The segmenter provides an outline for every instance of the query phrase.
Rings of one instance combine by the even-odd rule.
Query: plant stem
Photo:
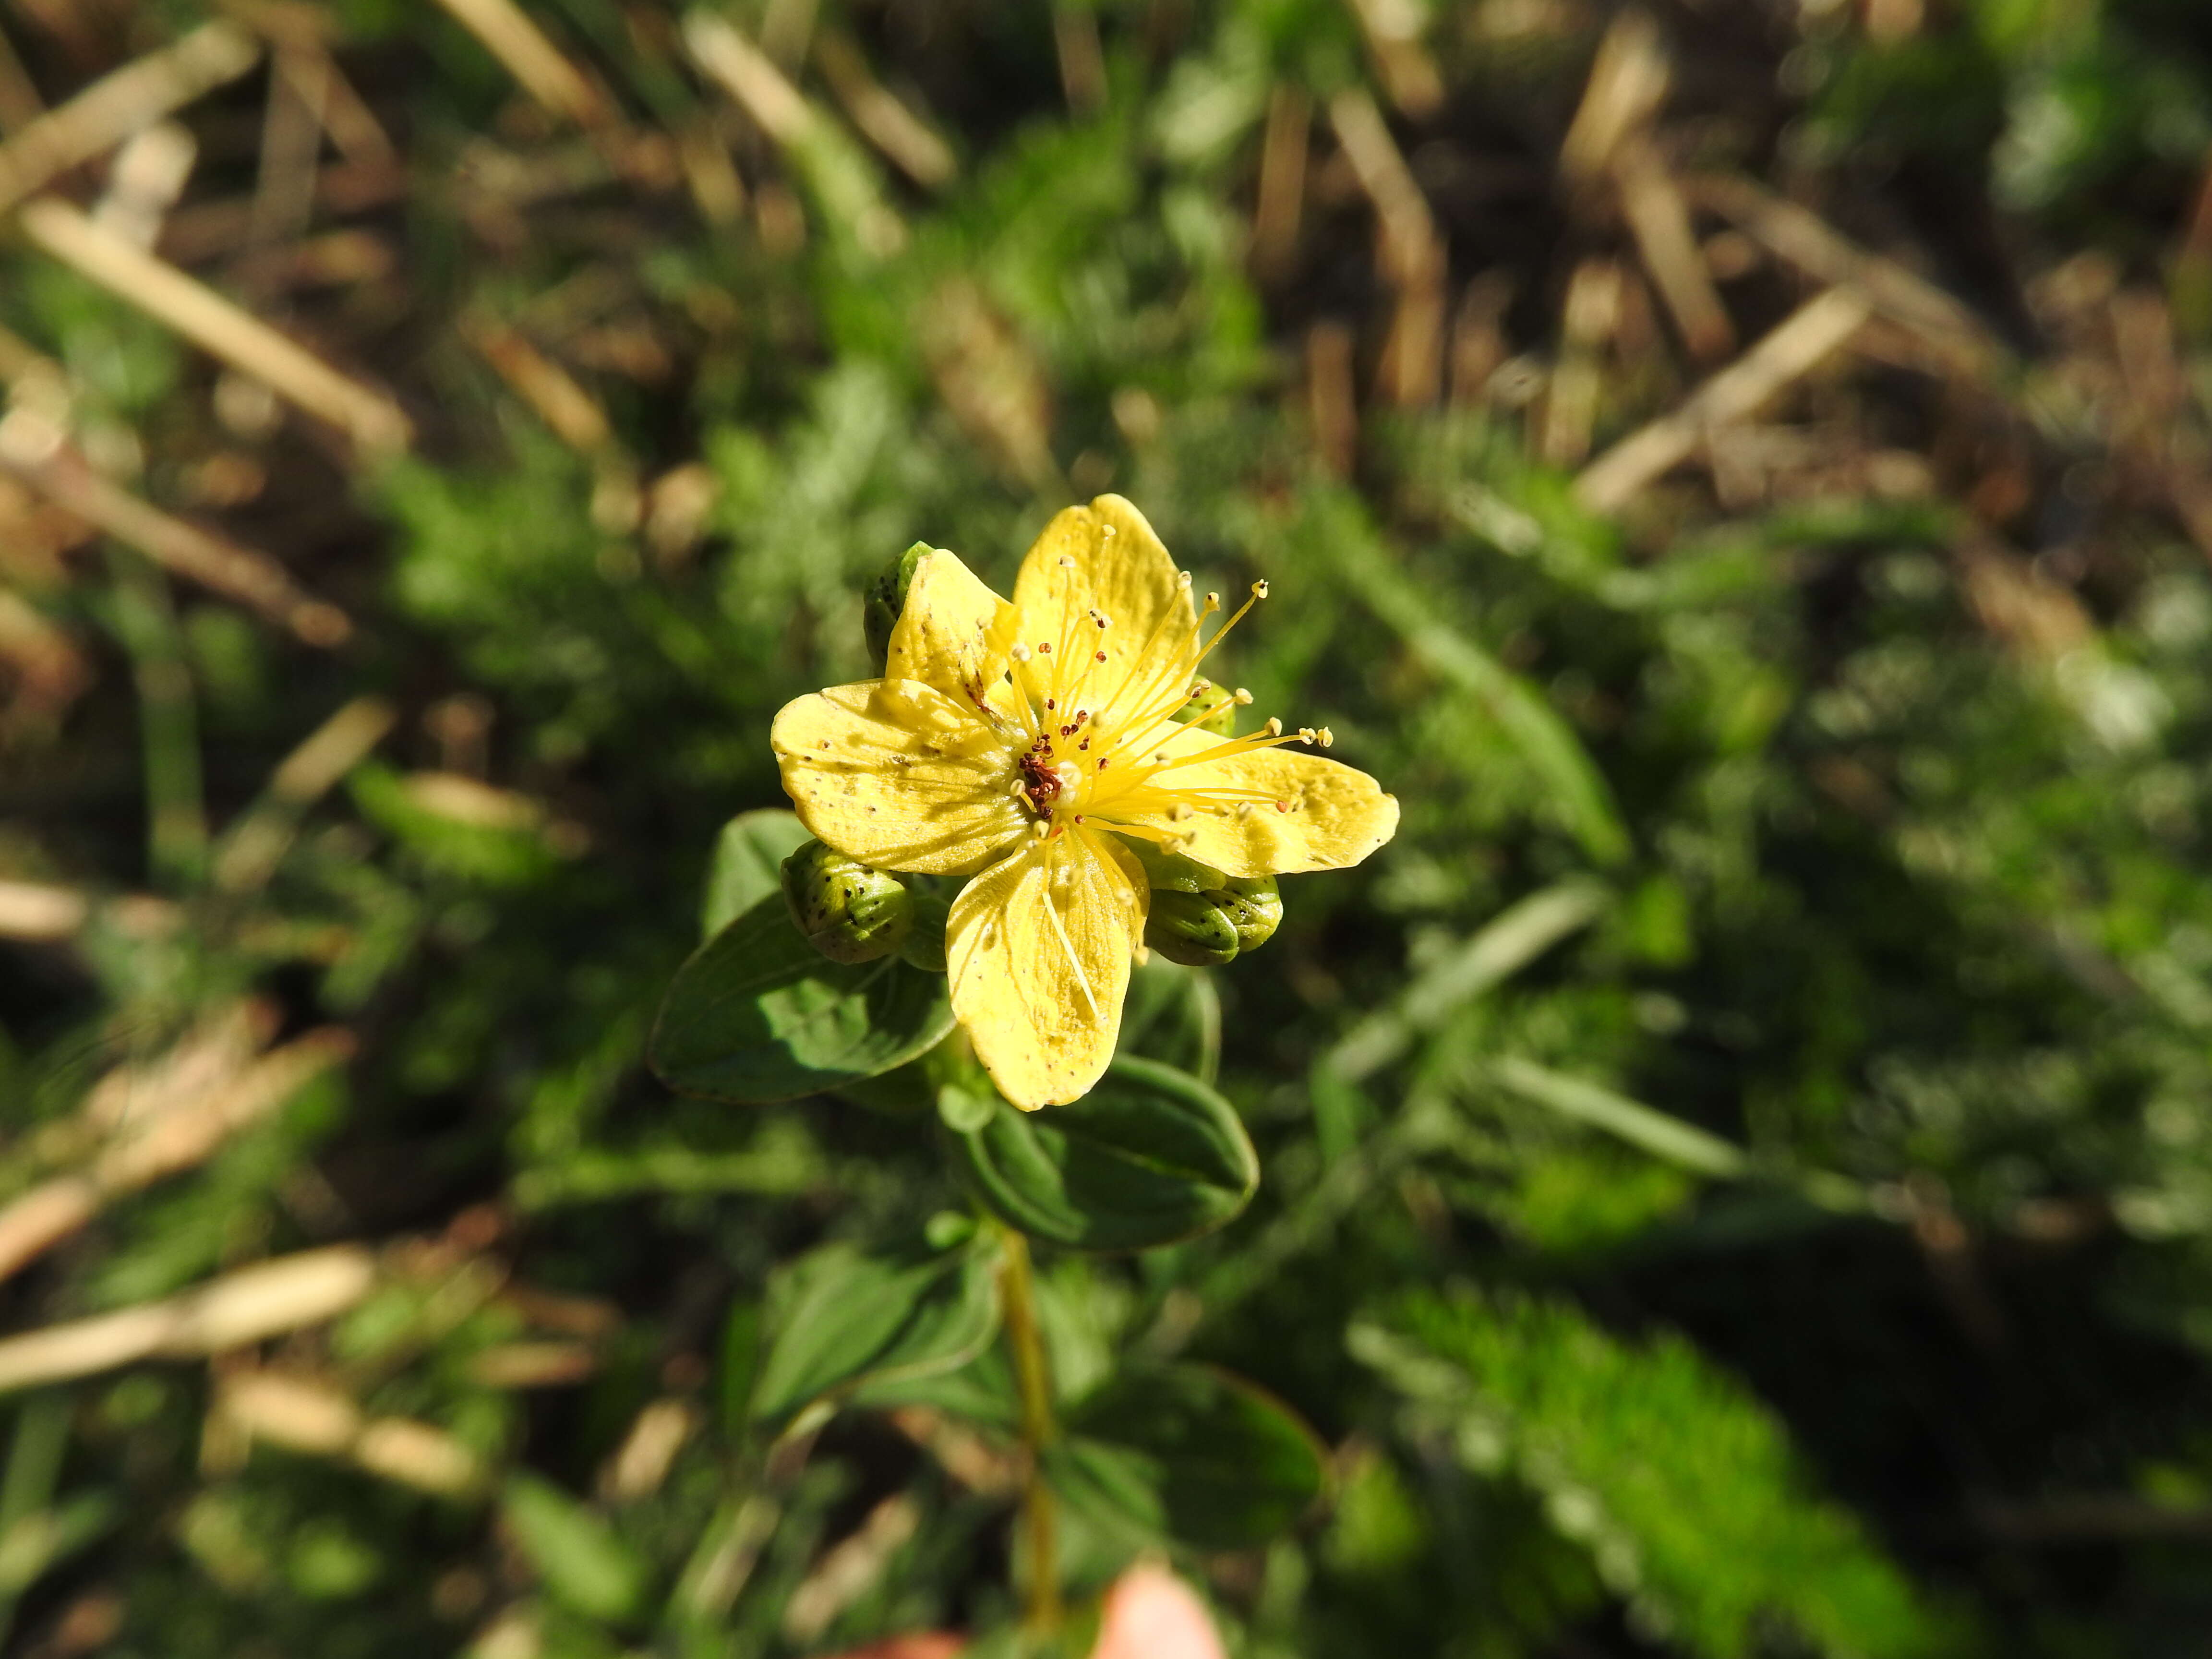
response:
[[[136,552],[118,547],[111,550],[116,632],[133,659],[140,706],[151,873],[157,883],[175,890],[196,886],[204,874],[209,843],[202,785],[198,726],[193,684],[167,580],[157,568]]]
[[[1005,1254],[1001,1279],[1005,1323],[1012,1359],[1020,1410],[1020,1430],[1028,1464],[1021,1513],[1028,1567],[1024,1613],[1024,1627],[1033,1635],[1049,1635],[1058,1628],[1061,1614],[1058,1580],[1056,1508],[1043,1474],[1042,1457],[1055,1433],[1047,1362],[1036,1317],[1030,1257],[1026,1239],[1016,1231],[1001,1227]]]

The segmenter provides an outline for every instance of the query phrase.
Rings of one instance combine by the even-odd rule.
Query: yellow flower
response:
[[[806,828],[831,848],[880,869],[973,877],[951,907],[946,941],[951,1006],[1000,1093],[1024,1109],[1073,1101],[1091,1088],[1112,1058],[1133,957],[1141,955],[1148,892],[1144,870],[1122,838],[1146,840],[1242,878],[1355,865],[1392,836],[1398,803],[1362,772],[1280,744],[1330,743],[1326,729],[1224,738],[1196,724],[1249,692],[1214,693],[1197,670],[1251,600],[1202,646],[1189,584],[1144,518],[1127,501],[1110,495],[1060,513],[1026,555],[1011,604],[989,591],[951,552],[931,551],[918,560],[881,679],[834,688],[787,704],[771,731],[784,785]]]

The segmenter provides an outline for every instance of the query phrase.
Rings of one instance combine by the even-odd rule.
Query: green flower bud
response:
[[[1240,878],[1182,856],[1161,852],[1147,844],[1135,848],[1152,888],[1145,943],[1170,961],[1190,966],[1220,966],[1267,942],[1279,924],[1282,902],[1273,878]]]
[[[927,543],[917,542],[889,564],[879,576],[869,584],[864,593],[864,633],[872,659],[879,670],[884,663],[891,635],[902,611],[920,556],[932,550]]]
[[[786,859],[781,867],[781,889],[795,926],[822,954],[842,963],[860,963],[890,955],[906,941],[913,921],[914,902],[905,885],[896,876],[874,869],[811,840]]]
[[[900,951],[902,959],[914,967],[941,975],[948,971],[945,938],[951,905],[961,884],[939,878],[920,876],[907,878],[913,907],[913,925]]]
[[[1234,737],[1237,705],[1228,694],[1210,685],[1189,699],[1175,717],[1177,720],[1189,722],[1197,729],[1212,732],[1224,737]],[[1193,718],[1208,710],[1213,711],[1203,720]]]

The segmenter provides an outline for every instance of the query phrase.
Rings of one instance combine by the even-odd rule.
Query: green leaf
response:
[[[1127,1370],[1079,1404],[1067,1416],[1066,1439],[1048,1453],[1048,1474],[1065,1498],[1091,1518],[1209,1549],[1243,1548],[1262,1544],[1291,1527],[1319,1498],[1325,1484],[1325,1450],[1313,1432],[1289,1409],[1252,1383],[1206,1366],[1183,1365]]]
[[[859,965],[837,964],[820,957],[793,928],[779,893],[759,901],[700,949],[680,969],[663,1004],[647,1051],[655,1074],[678,1091],[742,1103],[763,1103],[833,1090],[892,1069],[921,1054],[945,1036],[953,1024],[944,980],[890,958]]]
[[[1491,1074],[1498,1083],[1522,1097],[1614,1135],[1650,1154],[1694,1172],[1720,1179],[1739,1179],[1749,1171],[1749,1159],[1740,1148],[1717,1136],[1663,1112],[1595,1084],[1511,1055],[1493,1061]]]
[[[535,1567],[549,1594],[579,1613],[602,1621],[622,1621],[635,1613],[644,1600],[647,1578],[644,1565],[601,1518],[555,1485],[525,1472],[510,1476],[501,1503],[501,1516],[516,1545]]]
[[[779,1286],[770,1319],[772,1334],[753,1389],[749,1413],[757,1421],[781,1425],[817,1401],[870,1382],[888,1382],[957,1370],[987,1347],[998,1328],[1000,1250],[993,1237],[981,1231],[957,1251],[869,1255],[845,1243],[823,1247],[793,1265]]]
[[[1219,1060],[1221,1016],[1219,996],[1206,970],[1180,966],[1157,956],[1133,973],[1122,1016],[1119,1053],[1155,1060],[1187,1073],[1210,1086],[1215,1081]]]
[[[1258,1161],[1240,1119],[1224,1099],[1195,1079],[1153,1061],[1127,1056],[1117,1058],[1101,1083],[1079,1101],[1025,1114],[1003,1104],[980,1129],[947,1134],[954,1162],[983,1206],[1032,1238],[1095,1251],[1138,1251],[1218,1229],[1242,1212],[1257,1187]]]
[[[781,809],[764,809],[738,815],[726,824],[718,837],[707,884],[702,908],[702,937],[709,939],[765,898],[778,893],[781,861],[811,836],[794,813]]]
[[[1400,634],[1412,655],[1437,677],[1468,696],[1545,786],[1555,811],[1594,863],[1612,867],[1626,861],[1632,848],[1609,784],[1573,728],[1540,690],[1454,625],[1433,592],[1405,573],[1399,561],[1389,555],[1358,496],[1342,489],[1316,501],[1329,533],[1323,541],[1345,585],[1373,614]]]

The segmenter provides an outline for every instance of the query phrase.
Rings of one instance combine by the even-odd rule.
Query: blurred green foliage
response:
[[[1900,368],[1821,381],[1815,446],[1847,429],[1923,460],[1929,486],[1735,498],[1672,482],[1620,522],[1579,506],[1497,371],[1452,402],[1392,409],[1365,392],[1349,476],[1317,454],[1304,369],[1307,329],[1353,329],[1363,387],[1394,301],[1372,268],[1370,216],[1318,117],[1308,221],[1294,270],[1247,273],[1255,176],[1272,97],[1327,101],[1380,78],[1362,15],[1324,0],[1043,6],[825,3],[816,31],[849,35],[893,91],[934,114],[958,169],[940,189],[913,185],[850,131],[803,50],[787,60],[823,115],[811,141],[772,144],[690,68],[665,9],[596,0],[532,8],[626,117],[712,143],[749,191],[732,217],[701,209],[682,184],[641,188],[520,99],[492,58],[444,18],[349,3],[331,10],[337,57],[404,147],[409,188],[370,219],[400,252],[396,273],[302,299],[295,320],[418,416],[413,456],[350,471],[300,425],[225,424],[213,374],[112,296],[11,244],[0,254],[0,323],[61,364],[77,441],[153,500],[218,518],[346,605],[357,637],[312,653],[131,556],[70,555],[66,576],[5,565],[94,671],[58,724],[8,727],[0,876],[84,894],[89,918],[69,942],[0,945],[0,1098],[10,1198],[92,1155],[87,1097],[249,992],[282,1033],[346,1026],[359,1047],[191,1168],[108,1197],[94,1223],[5,1283],[12,1328],[105,1313],[333,1238],[386,1244],[379,1288],[329,1328],[274,1342],[268,1367],[313,1377],[373,1423],[393,1419],[487,1473],[441,1492],[376,1464],[368,1442],[240,1429],[219,1407],[234,1360],[155,1362],[1,1398],[0,1603],[28,1654],[814,1654],[938,1625],[996,1628],[1010,1612],[1007,1382],[961,1304],[921,1334],[965,1364],[860,1390],[802,1456],[755,1420],[839,1391],[856,1372],[783,1387],[765,1356],[788,1302],[866,1244],[928,1238],[934,1286],[975,1270],[935,1114],[819,1097],[769,1109],[678,1097],[643,1065],[651,1022],[696,945],[717,837],[734,814],[780,805],[767,726],[787,697],[868,673],[863,589],[914,542],[955,550],[1002,591],[1030,536],[1066,501],[1109,488],[1130,496],[1205,588],[1267,578],[1227,670],[1263,712],[1334,731],[1405,805],[1398,838],[1358,871],[1285,883],[1279,933],[1190,993],[1174,975],[1140,980],[1130,1044],[1215,1082],[1257,1149],[1259,1195],[1233,1227],[1128,1260],[1040,1252],[1042,1339],[1077,1422],[1148,1425],[1115,1395],[1124,1359],[1174,1374],[1194,1401],[1220,1364],[1293,1408],[1326,1453],[1266,1419],[1251,1443],[1283,1474],[1265,1528],[1102,1455],[1071,1521],[1072,1579],[1094,1589],[1136,1550],[1161,1548],[1206,1587],[1238,1655],[2152,1655],[2202,1640],[2212,1486],[2212,577],[2175,513],[2069,378],[2035,281],[2081,261],[2169,295],[2192,407],[2203,319],[2186,224],[2212,130],[2212,50],[2186,0],[1974,0],[1875,39],[1858,8],[1674,9],[1683,142],[1699,166],[1809,179],[1846,231],[1910,254],[2014,340],[1998,392],[1953,393]],[[1464,278],[1504,271],[1510,359],[1545,358],[1561,295],[1596,234],[1550,187],[1609,6],[1410,8],[1448,94],[1433,113],[1392,117]],[[261,881],[228,880],[226,855],[273,799],[269,781],[328,715],[372,693],[400,711],[380,750],[279,825],[281,856]],[[580,451],[466,343],[487,319],[563,362],[608,416],[605,445]],[[205,125],[189,207],[252,189],[259,76],[185,118]],[[1608,367],[1601,444],[1662,412],[1698,374],[1663,340]],[[1978,513],[2040,559],[2008,590],[2059,630],[1992,623]],[[86,77],[27,9],[0,21],[55,96]],[[1975,504],[1993,452],[2027,453],[2028,506],[1994,516]],[[1797,297],[1771,273],[1727,286],[1747,338]],[[1096,29],[1103,102],[1070,110],[1062,60]],[[232,512],[190,481],[247,457],[266,493]],[[518,206],[483,180],[524,162],[582,180]],[[733,5],[763,39],[815,7]],[[824,1591],[823,1563],[857,1538],[868,1571]],[[149,9],[129,45],[195,14]]]

